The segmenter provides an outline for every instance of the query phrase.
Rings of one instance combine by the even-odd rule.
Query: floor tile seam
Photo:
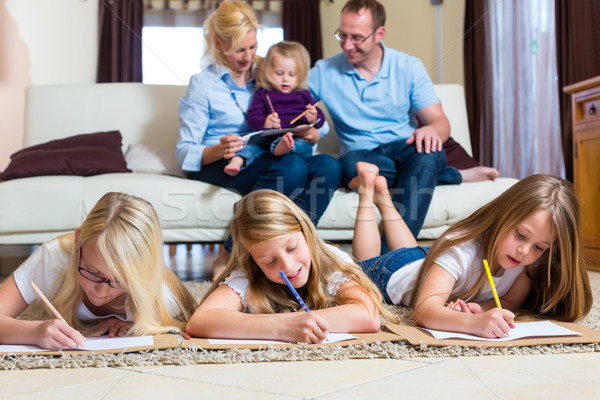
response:
[[[66,389],[71,389],[97,383],[105,382],[113,380],[117,380],[121,381],[125,377],[129,375],[116,376],[93,380],[88,381],[75,384],[70,384],[66,385],[33,392],[10,397],[10,399],[26,399],[32,396],[38,396],[55,392]],[[103,394],[102,398],[112,390],[112,388]],[[136,372],[134,371],[127,371],[130,372]]]
[[[209,380],[204,380],[196,378],[190,378],[178,376],[166,375],[157,372],[160,371],[148,371],[147,374],[153,375],[161,377],[184,381],[199,384],[204,384],[227,388],[236,389],[243,391],[249,391],[261,394],[269,394],[277,396],[280,396],[291,399],[296,399],[299,397],[291,395],[288,393],[283,393],[274,391],[264,390],[258,390],[252,387],[242,386],[234,384],[226,384],[221,382],[217,382]]]
[[[334,394],[338,392],[345,391],[350,389],[357,388],[363,385],[371,384],[381,380],[390,378],[394,376],[400,375],[411,372],[437,364],[438,363],[421,363],[417,366],[406,370],[390,372],[390,373],[384,376],[383,375],[376,377],[368,379],[362,382],[348,385],[332,390],[325,392],[309,397],[305,398],[306,400],[313,399]]]
[[[596,383],[600,384],[600,377],[597,379],[589,378],[583,378],[573,374],[556,376],[556,375],[536,373],[524,371],[516,371],[504,368],[481,367],[477,370],[484,370],[492,372],[500,372],[514,375],[518,376],[522,376],[536,378],[562,379],[570,379],[574,378],[578,381],[584,383]],[[467,368],[471,369],[470,366]]]
[[[489,385],[488,384],[471,366],[464,362],[465,357],[457,356],[459,357],[456,357],[463,366],[468,369],[475,378],[494,396],[499,399],[500,399],[504,398],[501,396]],[[480,371],[481,369],[477,370]]]

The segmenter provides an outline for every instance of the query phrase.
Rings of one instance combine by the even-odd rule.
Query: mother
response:
[[[221,4],[215,12],[205,22],[204,33],[207,46],[205,55],[209,62],[204,71],[191,77],[187,93],[180,101],[180,124],[177,156],[187,177],[227,188],[244,195],[258,189],[272,189],[287,195],[306,211],[316,225],[327,207],[334,192],[340,185],[341,169],[337,160],[329,155],[315,155],[305,160],[293,153],[278,157],[268,153],[263,154],[236,176],[227,175],[223,169],[237,151],[242,149],[244,142],[240,135],[251,131],[245,116],[255,90],[254,70],[257,45],[257,19],[251,7],[240,1],[228,1]],[[321,132],[313,127],[299,134],[312,145],[329,131],[325,124]],[[220,267],[229,256],[232,241],[228,239],[225,248],[213,266],[213,276],[218,275]]]

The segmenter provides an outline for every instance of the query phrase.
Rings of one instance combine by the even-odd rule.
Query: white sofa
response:
[[[78,227],[96,201],[107,191],[123,191],[146,198],[154,205],[160,217],[165,241],[170,243],[195,242],[221,242],[227,237],[233,204],[241,197],[231,191],[208,184],[163,174],[162,173],[111,173],[87,177],[75,176],[47,176],[23,178],[0,182],[0,244],[37,244]],[[106,84],[32,86],[27,89],[25,118],[24,147],[78,134],[102,131],[118,130],[122,133],[125,150],[130,144],[140,144],[170,149],[174,156],[178,127],[178,102],[187,89],[183,86],[147,85],[136,83],[110,83]],[[508,178],[501,178],[491,181],[436,187],[419,239],[435,239],[452,224],[458,221],[511,186],[517,180]],[[352,240],[355,213],[358,199],[355,193],[339,189],[317,227],[322,239],[334,241]],[[436,85],[436,89],[451,124],[452,136],[471,154],[464,94],[461,85]],[[319,146],[319,152],[337,153],[337,139],[333,131]]]

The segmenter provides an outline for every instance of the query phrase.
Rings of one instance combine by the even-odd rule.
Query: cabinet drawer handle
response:
[[[595,104],[592,104],[588,112],[589,115],[592,116],[596,114],[597,110]]]

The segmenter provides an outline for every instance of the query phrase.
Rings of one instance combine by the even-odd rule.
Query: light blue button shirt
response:
[[[253,78],[242,87],[237,86],[227,68],[210,65],[206,70],[191,77],[186,95],[180,100],[179,109],[180,126],[177,147],[177,156],[183,170],[192,171],[199,171],[204,150],[207,146],[219,144],[221,137],[230,133],[242,134],[252,131],[245,119],[243,111],[247,110],[252,98],[255,88],[255,82]]]
[[[382,144],[408,138],[417,127],[414,111],[433,104],[439,104],[439,100],[434,90],[433,84],[422,62],[417,58],[387,47],[381,42],[384,53],[381,67],[377,74],[368,82],[360,76],[354,66],[348,62],[343,52],[326,59],[318,61],[309,74],[309,86],[314,98],[323,101],[329,111],[340,141],[340,149],[343,154],[349,151],[375,148]]]

